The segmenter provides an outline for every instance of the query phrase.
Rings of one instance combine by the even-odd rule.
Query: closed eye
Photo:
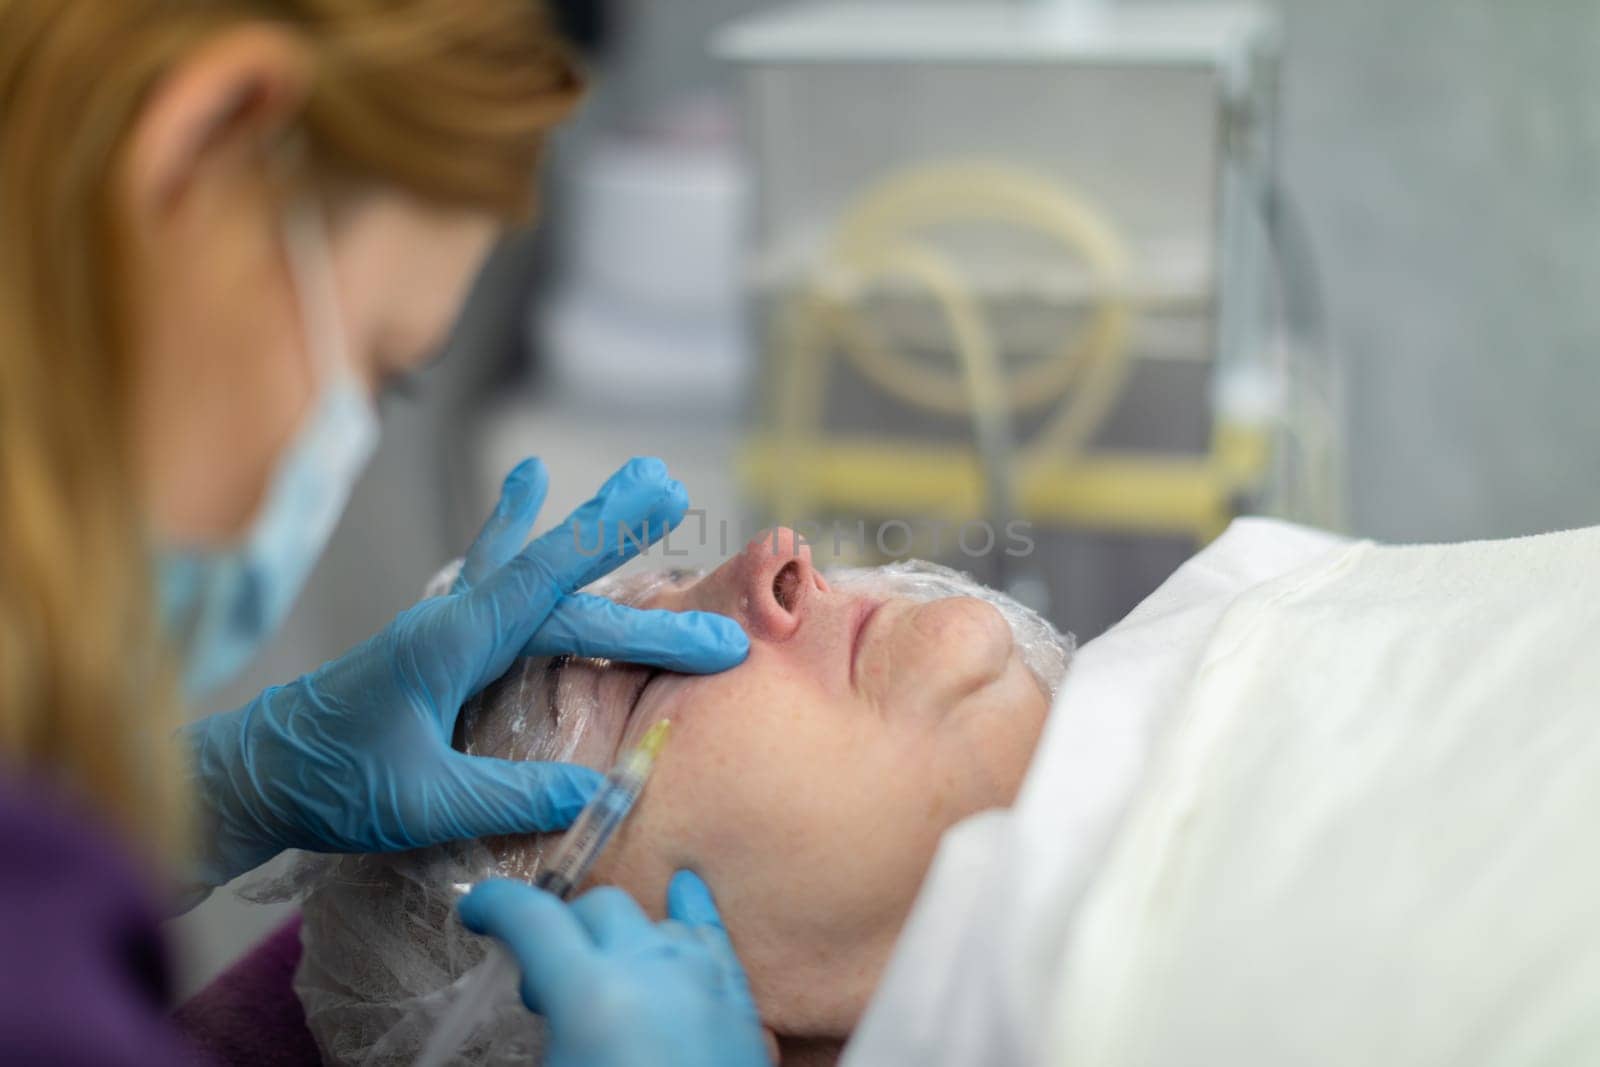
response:
[[[559,655],[551,658],[545,669],[546,714],[551,722],[558,721],[559,712],[558,697],[561,675],[571,657],[567,655]]]
[[[630,721],[640,704],[644,694],[652,682],[664,672],[658,668],[648,670],[636,690],[628,711],[628,717]]]

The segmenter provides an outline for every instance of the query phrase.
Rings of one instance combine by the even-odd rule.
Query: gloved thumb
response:
[[[669,882],[666,904],[669,919],[680,922],[711,950],[719,970],[719,979],[723,996],[744,1008],[753,1019],[758,1014],[744,971],[725,928],[709,888],[701,878],[691,870],[681,868]]]
[[[450,812],[453,825],[447,836],[459,838],[560,831],[568,827],[599,788],[604,776],[590,768],[568,763],[509,760],[455,753],[452,758],[451,797],[439,808]]]
[[[696,873],[688,869],[679,869],[669,883],[667,897],[667,911],[670,918],[692,927],[709,926],[719,931],[724,930],[722,921],[709,888]]]

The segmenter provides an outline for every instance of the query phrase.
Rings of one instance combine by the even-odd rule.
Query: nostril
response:
[[[796,561],[788,561],[774,575],[772,586],[772,593],[778,604],[786,611],[793,611],[802,578],[800,564]]]

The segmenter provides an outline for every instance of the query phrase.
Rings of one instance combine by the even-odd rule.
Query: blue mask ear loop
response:
[[[378,441],[378,423],[370,393],[355,372],[343,326],[330,244],[317,205],[304,198],[292,202],[283,219],[285,247],[314,380],[312,398],[286,451],[280,456],[253,526],[238,544],[221,550],[177,549],[158,552],[163,616],[183,652],[185,690],[191,698],[214,690],[238,673],[251,656],[280,625],[333,532],[350,494]]]
[[[285,249],[302,325],[302,333],[313,375],[313,403],[341,373],[359,380],[339,301],[339,287],[324,210],[310,193],[298,193],[285,212],[283,226]]]

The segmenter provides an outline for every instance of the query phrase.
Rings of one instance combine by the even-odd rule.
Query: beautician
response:
[[[438,347],[495,235],[527,213],[543,142],[580,96],[579,78],[537,4],[525,0],[0,0],[0,1063],[186,1063],[183,1036],[166,1022],[158,918],[289,848],[336,851],[400,850],[455,838],[561,829],[598,783],[585,768],[465,757],[449,745],[459,706],[520,656],[576,652],[705,673],[733,666],[748,652],[743,632],[722,616],[638,612],[575,591],[622,561],[614,545],[595,555],[595,531],[648,525],[656,537],[682,519],[688,499],[658,461],[633,460],[570,518],[528,544],[547,478],[535,461],[514,469],[452,592],[412,607],[356,650],[239,708],[182,726],[184,708],[234,675],[285,617],[379,439],[374,400]],[[524,997],[549,1018],[551,1063],[760,1063],[766,1058],[752,1002],[704,884],[680,874],[663,925],[610,903],[565,905],[526,886],[492,882],[465,900],[463,918],[508,943],[524,967]]]

